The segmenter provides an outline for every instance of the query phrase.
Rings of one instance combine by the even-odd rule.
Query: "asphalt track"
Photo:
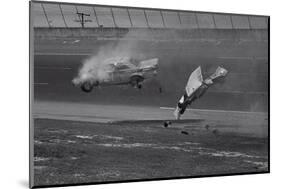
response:
[[[257,112],[222,111],[216,110],[188,109],[181,119],[182,120],[176,120],[173,116],[173,108],[149,106],[141,106],[135,107],[127,105],[115,105],[87,104],[64,102],[47,102],[41,101],[35,103],[33,111],[34,111],[33,117],[36,119],[48,119],[63,120],[102,123],[135,123],[141,124],[154,123],[159,126],[163,126],[164,121],[171,121],[172,123],[171,127],[184,127],[195,123],[200,128],[204,128],[208,125],[219,130],[223,133],[225,132],[236,133],[240,135],[245,135],[255,137],[267,137],[268,116],[267,113]]]
[[[159,72],[157,77],[144,83],[143,89],[139,91],[129,86],[113,86],[109,87],[95,88],[92,93],[86,94],[71,85],[71,80],[75,77],[82,62],[92,54],[96,54],[100,48],[109,44],[118,44],[118,42],[109,40],[103,41],[87,39],[82,39],[75,43],[74,39],[66,43],[65,40],[46,40],[36,41],[35,46],[34,71],[34,97],[36,100],[53,101],[66,101],[90,103],[117,104],[143,105],[154,106],[163,106],[174,107],[176,103],[182,94],[189,74],[197,67],[201,65],[205,77],[213,73],[217,66],[223,66],[229,70],[229,74],[224,82],[211,87],[203,98],[193,104],[191,108],[230,110],[243,111],[266,112],[268,109],[267,98],[268,100],[268,76],[267,43],[250,41],[240,42],[229,41],[218,44],[214,42],[196,41],[182,43],[176,42],[155,42],[141,41],[134,45],[134,54],[143,58],[151,58],[156,57],[160,59]],[[161,86],[162,93],[158,92]]]
[[[213,73],[217,66],[223,66],[229,70],[229,74],[224,82],[211,87],[203,97],[192,104],[191,109],[222,110],[217,112],[216,118],[220,114],[225,120],[225,112],[250,112],[245,115],[262,115],[261,122],[251,125],[261,131],[266,123],[262,120],[267,120],[268,98],[267,41],[244,40],[238,41],[228,40],[220,41],[212,40],[170,41],[138,41],[124,40],[120,41],[112,40],[82,39],[73,39],[63,38],[61,39],[41,39],[35,40],[34,74],[34,99],[33,114],[42,118],[51,118],[83,121],[83,120],[100,122],[122,120],[173,120],[172,110],[164,110],[159,107],[174,107],[182,94],[188,76],[192,70],[201,65],[204,76]],[[138,90],[128,86],[96,87],[92,93],[85,93],[71,85],[71,80],[75,77],[82,62],[90,56],[96,54],[105,46],[116,46],[124,48],[129,46],[134,55],[149,58],[156,57],[160,59],[158,77],[145,82],[142,90]],[[191,110],[184,115],[183,119],[191,119],[194,115]],[[251,122],[252,116],[245,116],[244,123]],[[231,121],[226,125],[235,125],[238,119]],[[212,116],[205,116],[205,120],[210,120]],[[254,131],[254,127],[248,130]],[[262,132],[257,132],[259,136]],[[265,131],[264,136],[268,135]],[[159,89],[161,86],[161,94]]]

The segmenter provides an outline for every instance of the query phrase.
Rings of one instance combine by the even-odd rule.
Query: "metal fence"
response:
[[[48,3],[32,3],[33,19],[33,23],[34,27],[45,27],[82,28],[80,27],[91,28],[106,27],[115,28],[165,28],[192,29],[196,28],[201,29],[267,29],[267,17],[259,16],[236,15],[230,14],[206,13],[181,11],[159,10],[135,8],[131,8],[100,6],[60,4]]]

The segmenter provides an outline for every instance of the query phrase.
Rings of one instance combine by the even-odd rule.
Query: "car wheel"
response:
[[[90,82],[86,82],[84,83],[83,83],[81,87],[82,91],[87,92],[91,92],[93,88],[93,84],[92,86]]]
[[[141,89],[142,87],[142,85],[138,83],[137,86],[138,89]]]
[[[133,87],[137,87],[139,89],[143,88],[141,87],[143,86],[139,83],[142,82],[144,80],[143,77],[139,76],[132,76],[131,79],[131,84]]]

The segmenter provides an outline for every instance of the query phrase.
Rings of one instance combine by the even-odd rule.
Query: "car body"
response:
[[[187,107],[191,105],[191,103],[197,99],[199,99],[207,90],[210,86],[216,83],[225,78],[228,73],[228,71],[224,68],[219,66],[214,73],[205,79],[203,81],[203,77],[201,72],[201,68],[200,66],[192,72],[186,85],[184,94],[180,99],[177,104],[176,108],[174,112],[174,115],[176,119],[180,119],[180,117],[185,111]]]
[[[78,76],[71,81],[75,86],[80,87],[84,92],[88,92],[92,91],[93,87],[97,86],[120,85],[124,85],[129,84],[135,87],[140,89],[142,86],[142,82],[147,79],[151,78],[157,75],[158,65],[158,59],[156,58],[141,61],[137,61],[131,58],[127,57],[123,57],[119,58],[114,58],[108,59],[99,64],[99,66],[94,67],[83,72],[78,74]]]

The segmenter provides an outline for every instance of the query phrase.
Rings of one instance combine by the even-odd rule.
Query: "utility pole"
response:
[[[76,11],[78,12],[75,14],[77,14],[79,18],[78,22],[80,22],[83,29],[84,27],[85,22],[90,22],[93,20],[89,20],[85,19],[86,16],[90,16],[90,14],[88,14]]]

